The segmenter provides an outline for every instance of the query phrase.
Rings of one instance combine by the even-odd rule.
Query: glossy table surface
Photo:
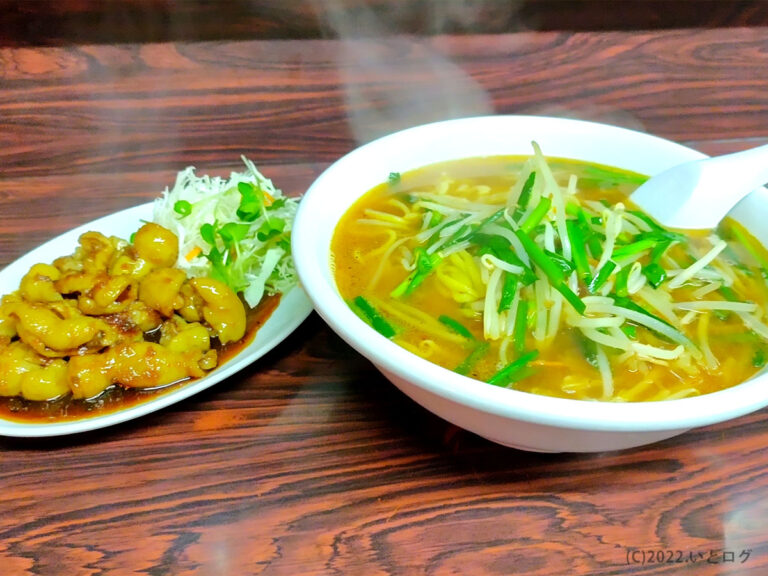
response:
[[[398,391],[313,315],[287,340],[252,366],[205,392],[155,414],[108,429],[55,439],[0,439],[0,571],[3,575],[72,574],[267,574],[271,575],[488,574],[767,574],[768,567],[768,414],[766,410],[645,447],[617,453],[542,455],[497,446],[433,417]],[[768,143],[768,27],[642,32],[522,32],[510,34],[419,37],[402,36],[343,41],[336,39],[238,41],[0,48],[0,268],[55,235],[97,217],[153,199],[188,164],[208,173],[227,174],[245,153],[289,195],[298,196],[325,167],[358,144],[401,127],[447,117],[492,113],[548,114],[593,119],[646,130],[714,155]]]

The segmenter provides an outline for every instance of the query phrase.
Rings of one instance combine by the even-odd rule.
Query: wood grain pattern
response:
[[[136,574],[393,575],[508,574],[559,575],[765,574],[768,569],[768,421],[766,410],[644,448],[596,455],[539,455],[503,448],[449,425],[407,399],[313,315],[291,337],[254,365],[210,390],[156,414],[111,428],[71,437],[40,440],[0,439],[0,573],[4,576]],[[768,28],[739,28],[728,31],[613,33],[535,33],[343,42],[333,40],[271,41],[4,49],[0,52],[0,267],[47,238],[95,217],[151,199],[188,163],[218,174],[236,168],[238,153],[248,153],[289,195],[299,195],[325,166],[363,140],[404,123],[488,108],[503,113],[558,112],[641,127],[714,154],[768,142],[768,93],[764,71],[768,54]],[[647,562],[647,552],[679,552],[682,562]],[[442,94],[445,80],[457,82],[451,99]]]
[[[724,140],[735,130],[741,139],[765,139],[760,122],[768,99],[765,76],[754,72],[768,62],[765,29],[755,28],[724,35],[720,31],[588,34],[531,33],[496,36],[444,37],[420,41],[403,38],[367,41],[254,42],[0,50],[0,76],[4,89],[0,112],[6,127],[0,134],[0,157],[6,177],[32,176],[39,170],[39,156],[45,157],[56,175],[176,169],[179,165],[220,166],[244,152],[261,163],[330,162],[362,142],[404,126],[447,117],[489,112],[553,114],[608,120],[687,143]]]

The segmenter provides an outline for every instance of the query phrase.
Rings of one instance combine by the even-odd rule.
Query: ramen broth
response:
[[[646,401],[683,398],[712,392],[743,382],[762,368],[768,353],[765,311],[768,256],[762,246],[738,224],[728,219],[717,231],[672,231],[658,226],[627,199],[645,176],[594,164],[544,158],[537,149],[537,156],[473,158],[430,165],[404,174],[395,174],[360,198],[340,220],[332,240],[332,265],[340,294],[359,315],[400,346],[443,367],[486,382],[536,394],[587,400]]]

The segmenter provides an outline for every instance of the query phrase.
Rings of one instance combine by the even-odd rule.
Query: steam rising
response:
[[[517,17],[522,0],[510,0],[506,3],[477,0],[434,2],[430,4],[401,2],[392,3],[391,12],[387,12],[386,4],[378,6],[378,13],[356,3],[348,6],[346,0],[313,0],[315,10],[330,35],[339,38],[342,46],[338,55],[338,68],[346,102],[351,131],[359,144],[401,129],[429,122],[454,118],[490,114],[496,112],[490,94],[459,66],[435,49],[440,39],[416,38],[398,34],[398,23],[416,19],[421,22],[420,28],[431,34],[462,32],[472,32],[480,26],[484,33],[490,32],[489,27],[498,26],[500,32],[520,31],[524,27]],[[630,112],[594,102],[564,103],[550,100],[527,105],[524,109],[504,110],[498,112],[574,118],[612,124],[643,131],[642,123]]]
[[[366,142],[385,134],[415,125],[453,118],[489,114],[494,112],[491,97],[464,70],[434,50],[427,41],[400,35],[393,36],[371,10],[363,7],[356,8],[353,16],[343,10],[343,2],[336,0],[319,3],[315,7],[341,41],[338,68],[345,95],[352,133],[358,142]],[[466,20],[471,15],[466,12],[460,11],[450,17],[442,11],[435,22],[440,26],[448,21],[455,22],[456,17]]]

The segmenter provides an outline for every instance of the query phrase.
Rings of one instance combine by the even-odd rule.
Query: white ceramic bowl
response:
[[[768,405],[768,383],[764,374],[735,387],[699,397],[664,402],[615,404],[552,398],[487,385],[425,361],[378,334],[348,308],[338,292],[329,264],[330,242],[337,223],[348,207],[370,188],[386,180],[390,172],[403,172],[439,161],[480,156],[508,154],[531,154],[531,139],[539,142],[546,155],[592,161],[652,175],[683,161],[701,158],[705,155],[675,143],[643,133],[595,123],[567,119],[518,116],[495,116],[446,121],[412,128],[382,138],[361,147],[337,161],[316,180],[302,200],[293,233],[293,251],[300,278],[316,309],[335,332],[373,363],[392,382],[415,401],[442,418],[500,444],[533,451],[586,452],[622,449],[662,440],[694,428],[734,418]],[[731,213],[765,244],[768,240],[768,229],[758,224],[768,219],[768,191],[760,189],[749,196]]]

